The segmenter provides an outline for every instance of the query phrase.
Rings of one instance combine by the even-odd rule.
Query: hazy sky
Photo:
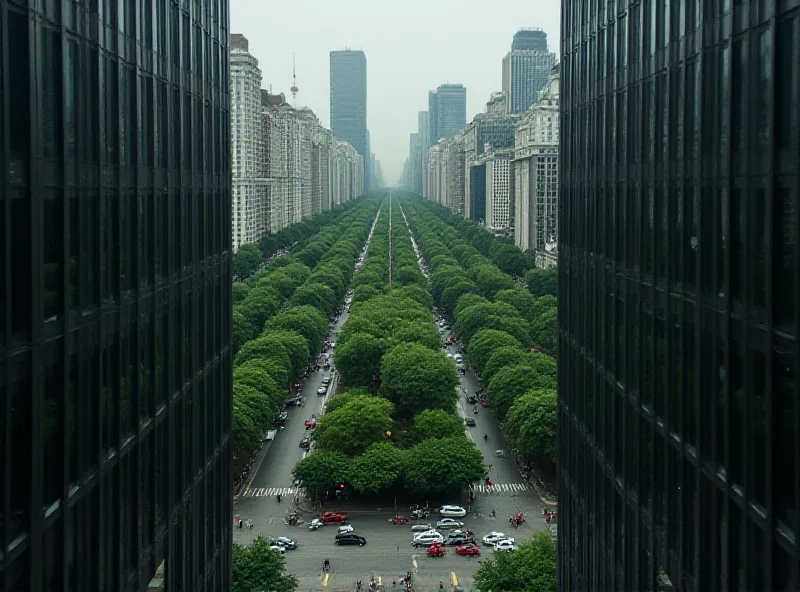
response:
[[[510,48],[513,35],[521,27],[540,27],[546,31],[551,52],[559,53],[560,0],[541,1],[529,0],[462,1],[450,0],[285,0],[231,0],[231,33],[243,33],[250,43],[250,52],[258,59],[263,75],[263,87],[285,93],[291,100],[292,54],[296,54],[298,95],[296,104],[311,107],[325,126],[329,128],[329,51],[337,49],[362,49],[367,57],[368,115],[372,151],[382,163],[384,182],[392,185],[399,179],[409,148],[409,133],[417,130],[417,112],[427,109],[428,91],[445,82],[465,84],[467,91],[467,121],[483,110],[491,92],[501,89],[501,60]]]

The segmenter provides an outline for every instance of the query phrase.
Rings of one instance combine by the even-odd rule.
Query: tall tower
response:
[[[370,157],[367,127],[367,63],[365,53],[359,50],[330,51],[330,117],[331,129],[337,140],[349,142],[363,158],[364,164],[365,188],[370,188]]]
[[[211,10],[227,10],[227,2],[203,0],[186,4],[190,17],[173,10],[157,14],[164,31],[176,32],[172,45],[204,59],[189,77],[177,68],[160,68],[171,59],[166,47],[157,43],[152,59],[140,60],[114,37],[89,32],[124,28],[132,46],[149,43],[140,13],[98,11],[98,3],[86,2],[70,13],[68,30],[46,24],[53,12],[42,2],[0,3],[0,113],[12,113],[0,126],[0,396],[0,587],[4,590],[138,591],[146,588],[161,565],[165,590],[230,590],[232,522],[231,345],[231,144],[227,81],[209,73],[225,71],[232,39],[224,17],[194,28],[182,26],[182,18],[199,20]]]
[[[457,135],[466,125],[466,88],[461,84],[448,84],[439,85],[436,91],[429,91],[429,144],[433,147],[441,138],[451,138]]]
[[[296,71],[295,54],[293,54],[293,81],[290,90],[292,94],[293,100],[293,104],[296,103],[296,97],[299,90],[296,84]]]
[[[555,54],[548,51],[547,34],[540,29],[522,29],[514,35],[510,52],[502,60],[502,89],[506,94],[506,107],[508,113],[522,113],[538,99],[539,92],[543,89],[549,80],[550,72],[556,61]]]
[[[559,590],[796,591],[800,582],[800,347],[798,264],[800,181],[800,14],[796,3],[756,0],[727,3],[626,3],[627,11],[607,11],[605,4],[562,0],[562,67],[558,266],[558,366]],[[616,45],[615,60],[598,40],[599,32]]]

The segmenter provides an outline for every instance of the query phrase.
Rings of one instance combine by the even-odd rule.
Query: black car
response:
[[[467,402],[470,404],[476,404],[478,400],[474,395],[469,395],[467,398]]]
[[[269,539],[270,544],[279,546],[283,547],[288,550],[293,550],[297,548],[297,543],[292,539],[288,537],[274,537]]]
[[[367,542],[366,538],[353,533],[344,533],[346,534],[337,535],[335,539],[335,544],[340,545],[355,545],[362,546],[366,544]]]
[[[474,537],[470,537],[461,535],[458,535],[454,537],[448,537],[445,542],[445,545],[454,546],[458,546],[472,543],[476,543]]]

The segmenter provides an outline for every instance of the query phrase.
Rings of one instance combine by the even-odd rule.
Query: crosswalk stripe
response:
[[[275,487],[271,488],[247,488],[241,493],[240,497],[270,497],[279,495],[284,496],[291,496],[302,493],[301,488],[289,487],[278,488]]]
[[[514,493],[528,490],[527,486],[523,483],[505,484],[497,484],[495,483],[489,486],[485,485],[478,485],[476,488],[479,493],[501,493],[505,492],[510,493]]]

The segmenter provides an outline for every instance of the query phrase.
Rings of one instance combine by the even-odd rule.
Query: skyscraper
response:
[[[232,34],[230,55],[231,87],[231,96],[232,212],[233,231],[232,238],[234,251],[244,244],[255,243],[270,230],[270,207],[266,160],[267,150],[261,118],[261,71],[256,58],[250,54],[248,40],[241,34]]]
[[[231,223],[228,4],[225,0],[198,0],[182,8],[164,3],[124,3],[124,10],[100,11],[98,2],[62,4],[43,3],[0,3],[0,284],[0,586],[9,591],[139,591],[147,587],[158,566],[163,565],[166,590],[230,589],[232,500],[231,391]]]
[[[461,84],[444,84],[439,86],[437,90],[429,92],[429,135],[428,140],[431,146],[435,145],[439,139],[455,137],[466,125],[466,88]]]
[[[800,148],[800,13],[796,3],[744,0],[731,3],[625,3],[613,11],[563,0],[559,236],[559,565],[561,590],[746,590],[797,590],[800,583],[800,450],[798,328],[798,199]]]
[[[544,88],[549,78],[550,71],[555,63],[555,54],[548,51],[546,32],[537,29],[529,30],[523,29],[514,35],[511,51],[503,58],[502,67],[502,89],[506,94],[507,108],[509,113],[521,113],[537,100],[539,92]]]
[[[349,142],[364,159],[365,186],[368,190],[370,183],[369,176],[371,162],[367,126],[367,64],[364,52],[359,50],[330,51],[330,112],[331,130],[338,141]]]

